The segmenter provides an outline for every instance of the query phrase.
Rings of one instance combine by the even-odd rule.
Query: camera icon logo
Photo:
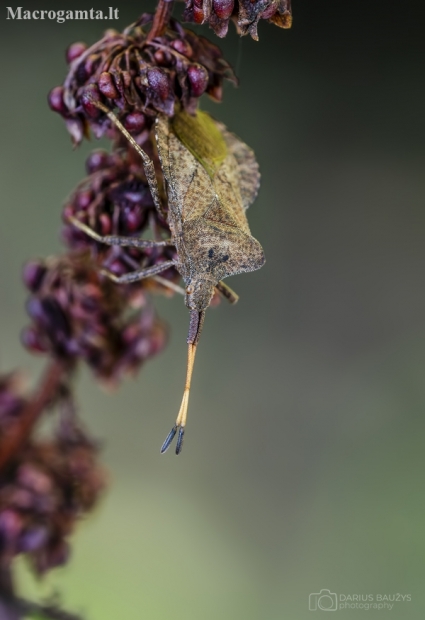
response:
[[[338,609],[337,598],[337,593],[331,593],[328,589],[323,589],[318,593],[311,593],[309,596],[309,610],[312,611],[320,610],[325,611],[335,611]]]

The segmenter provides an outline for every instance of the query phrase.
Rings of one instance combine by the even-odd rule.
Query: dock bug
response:
[[[185,284],[185,302],[190,311],[190,323],[187,341],[188,349],[187,374],[182,402],[175,424],[161,447],[161,453],[166,452],[178,430],[176,454],[181,452],[186,423],[192,373],[196,351],[206,312],[216,289],[233,304],[239,297],[223,282],[224,278],[240,273],[253,271],[263,266],[265,259],[261,244],[251,236],[245,211],[256,197],[260,178],[258,165],[251,149],[205,112],[198,110],[194,116],[180,110],[172,119],[160,114],[156,121],[156,142],[167,192],[168,208],[166,215],[171,234],[168,240],[150,241],[132,237],[102,236],[75,218],[70,218],[73,224],[99,242],[111,245],[146,247],[173,245],[177,251],[177,260],[164,262],[120,276],[107,272],[103,272],[116,283],[128,283],[156,275],[172,266],[180,273]],[[153,162],[109,109],[100,102],[92,102],[104,112],[138,152],[143,161],[145,173],[156,209],[164,216]]]

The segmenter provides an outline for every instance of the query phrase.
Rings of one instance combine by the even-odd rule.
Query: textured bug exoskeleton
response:
[[[177,248],[177,261],[169,261],[119,277],[106,273],[116,282],[130,282],[155,275],[174,265],[185,283],[185,302],[190,311],[187,374],[183,398],[176,422],[161,448],[161,452],[166,452],[178,430],[176,453],[181,451],[186,421],[191,379],[196,350],[206,311],[217,288],[232,304],[239,298],[222,280],[229,276],[258,269],[265,263],[262,246],[251,235],[245,212],[257,195],[260,175],[253,151],[224,127],[200,110],[193,116],[181,110],[172,119],[160,114],[156,122],[156,140],[167,191],[168,205],[167,217],[172,239],[157,242],[125,237],[102,237],[76,219],[72,220],[74,224],[96,239],[109,244],[143,247],[171,244]],[[162,211],[153,163],[109,109],[97,103],[98,107],[105,112],[136,149],[142,158],[146,175],[156,207]]]

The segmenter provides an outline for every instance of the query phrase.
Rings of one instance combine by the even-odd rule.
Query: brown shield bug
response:
[[[156,122],[156,141],[167,192],[168,204],[167,219],[171,232],[171,239],[161,241],[149,241],[133,237],[101,236],[75,218],[70,218],[73,224],[98,241],[111,245],[146,247],[172,245],[177,249],[177,260],[165,262],[118,277],[110,272],[104,272],[117,283],[128,283],[154,276],[172,266],[180,273],[185,284],[185,302],[190,311],[187,372],[183,398],[176,422],[162,446],[161,453],[166,452],[178,430],[176,455],[181,451],[186,423],[191,380],[196,350],[207,309],[216,289],[233,304],[239,298],[222,280],[229,276],[258,269],[263,266],[265,259],[261,244],[251,236],[245,212],[256,196],[260,178],[258,165],[251,149],[206,113],[198,110],[194,116],[180,110],[172,119],[160,114]],[[105,105],[93,101],[94,105],[104,112],[130,142],[142,158],[146,176],[156,208],[164,217],[153,162],[135,141],[113,113]]]

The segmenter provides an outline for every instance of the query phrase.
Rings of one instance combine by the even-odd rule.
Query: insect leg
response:
[[[98,242],[113,246],[114,245],[141,248],[167,246],[174,245],[171,239],[159,241],[145,240],[137,238],[113,235],[105,235],[107,236],[100,235],[88,226],[73,216],[71,216],[67,219],[76,227]]]
[[[101,270],[101,273],[116,283],[123,284],[135,282],[155,275],[171,267],[175,266],[175,262],[173,260],[169,260],[158,264],[119,276],[105,269]]]
[[[102,104],[91,99],[91,103],[107,115],[112,122],[127,139],[138,153],[142,159],[146,177],[155,206],[158,212],[162,218],[166,219],[166,215],[163,210],[159,196],[159,190],[153,162],[145,152],[138,144],[112,111]]]
[[[184,289],[178,285],[173,282],[166,279],[158,275],[154,276],[153,275],[153,279],[160,284],[167,288],[168,288],[174,292],[184,295],[186,294]]]
[[[229,303],[234,304],[239,300],[239,296],[226,284],[222,281],[219,281],[215,287],[229,302]]]

